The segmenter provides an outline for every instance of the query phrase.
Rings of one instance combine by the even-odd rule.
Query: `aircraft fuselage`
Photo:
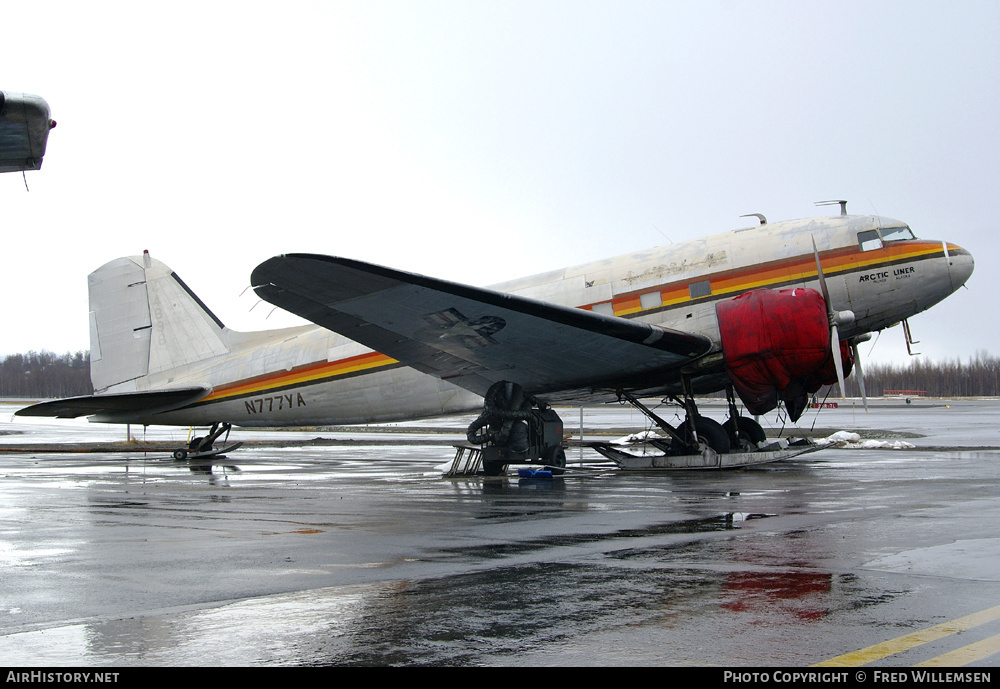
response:
[[[916,239],[903,222],[872,216],[839,216],[771,223],[506,282],[491,289],[706,336],[717,344],[706,357],[705,373],[722,380],[720,331],[716,305],[753,289],[818,288],[814,241],[835,310],[853,312],[856,319],[840,328],[841,340],[889,327],[936,304],[965,283],[974,268],[971,253],[948,242]],[[226,352],[194,363],[171,367],[107,387],[102,393],[148,390],[195,383],[212,390],[207,397],[183,409],[136,418],[113,413],[90,418],[94,421],[197,425],[223,420],[247,426],[342,424],[400,420],[476,410],[483,402],[477,395],[420,372],[322,328],[312,325],[260,333],[223,332]],[[152,334],[165,327],[151,308]]]

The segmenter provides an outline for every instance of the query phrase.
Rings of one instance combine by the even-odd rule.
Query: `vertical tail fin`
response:
[[[146,251],[143,256],[115,259],[89,275],[91,363],[91,378],[96,392],[103,392],[114,386],[119,391],[146,389],[143,378],[229,352],[228,331],[221,322],[167,265],[152,259]]]

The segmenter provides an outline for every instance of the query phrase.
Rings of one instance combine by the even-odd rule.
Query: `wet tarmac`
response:
[[[804,666],[832,660],[846,665],[907,666],[924,662],[991,667],[1000,660],[1000,400],[880,402],[866,415],[859,403],[804,416],[797,431],[852,430],[873,438],[906,438],[915,449],[832,449],[746,470],[631,473],[612,470],[588,450],[565,478],[546,481],[513,477],[444,479],[436,467],[451,457],[467,418],[363,429],[233,432],[239,440],[342,439],[326,446],[249,446],[212,465],[190,466],[164,454],[28,452],[0,454],[0,657],[5,665],[548,665]],[[124,428],[10,417],[17,404],[0,406],[3,445],[124,439]],[[627,409],[587,409],[584,435],[644,426],[641,416]],[[908,636],[975,613],[984,613],[944,634]],[[184,441],[187,429],[146,429],[146,439]],[[579,410],[561,410],[568,431],[575,433]]]

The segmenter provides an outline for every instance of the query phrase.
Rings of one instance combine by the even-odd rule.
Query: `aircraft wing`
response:
[[[206,396],[211,391],[201,385],[165,390],[82,396],[53,400],[40,403],[18,410],[14,415],[65,418],[96,415],[95,421],[115,422],[120,414],[123,421],[134,420],[137,416],[168,411],[194,402]]]
[[[273,257],[252,271],[252,284],[260,298],[421,371],[482,395],[497,380],[516,381],[532,394],[584,392],[595,389],[653,387],[684,364],[708,352],[713,343],[704,336],[674,331],[643,323],[422,276],[344,258],[304,254],[292,254]],[[555,395],[569,399],[581,395]]]
[[[45,151],[49,130],[55,126],[55,122],[51,120],[49,107],[44,99],[30,94],[12,93],[0,91],[0,172],[24,171],[40,169]]]

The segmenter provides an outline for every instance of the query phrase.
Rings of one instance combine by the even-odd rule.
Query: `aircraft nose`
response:
[[[962,248],[955,245],[946,245],[946,249],[945,253],[949,262],[949,274],[953,291],[964,285],[971,275],[974,268],[974,260],[970,252]]]

